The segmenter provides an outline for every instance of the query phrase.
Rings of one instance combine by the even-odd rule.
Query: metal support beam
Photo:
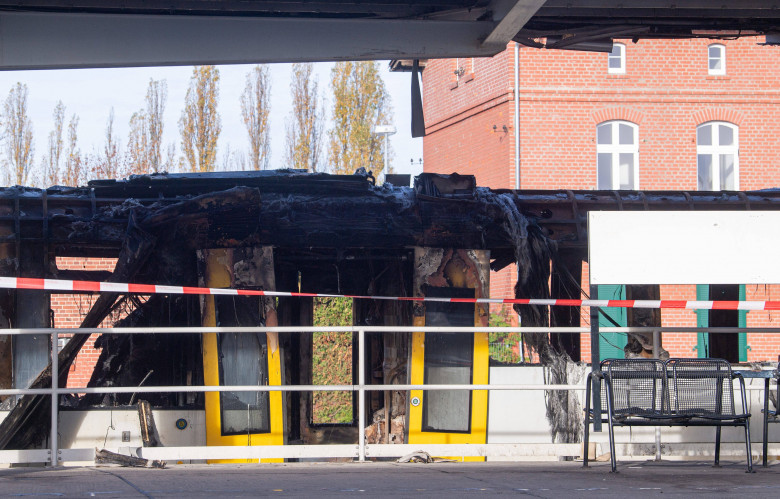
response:
[[[51,453],[50,463],[52,467],[58,466],[59,462],[58,422],[58,407],[59,397],[56,391],[58,387],[59,376],[51,376],[51,386],[52,390],[51,399],[51,417],[50,440],[49,445]],[[58,333],[54,330],[51,334],[51,372],[55,373],[59,372],[58,355],[59,351],[58,346]]]
[[[65,68],[235,64],[351,60],[412,59],[446,57],[491,56],[506,47],[480,44],[495,26],[491,21],[445,21],[278,18],[183,16],[152,16],[66,13],[9,13],[0,13],[0,33],[1,39],[0,70]]]
[[[506,48],[507,43],[515,36],[538,10],[544,5],[546,0],[518,0],[507,13],[503,17],[483,42],[481,47],[488,47],[492,46],[501,47],[502,50]]]
[[[591,307],[590,312],[591,342],[591,370],[596,372],[599,368],[600,361],[599,340],[599,307]],[[593,432],[599,432],[602,430],[601,417],[601,381],[594,379],[592,388],[593,428]],[[590,285],[590,297],[597,300],[598,294],[598,285]]]

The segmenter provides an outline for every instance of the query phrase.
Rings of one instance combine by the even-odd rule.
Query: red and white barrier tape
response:
[[[109,292],[125,294],[167,294],[257,296],[286,297],[341,297],[362,299],[432,302],[512,304],[550,306],[616,307],[623,308],[713,310],[780,310],[780,301],[697,301],[675,300],[593,300],[571,299],[513,299],[467,298],[403,297],[349,295],[232,289],[141,284],[26,278],[0,277],[0,289],[15,289],[84,292]]]

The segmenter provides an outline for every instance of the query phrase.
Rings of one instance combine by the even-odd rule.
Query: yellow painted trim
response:
[[[415,407],[411,402],[414,396],[423,401],[423,390],[412,390],[410,394],[409,417],[409,444],[486,444],[488,392],[484,390],[474,391],[472,395],[471,420],[471,433],[463,433],[426,432],[422,430],[422,402]],[[474,338],[472,379],[474,384],[487,384],[489,380],[489,362],[488,333],[475,333]],[[425,333],[415,331],[412,335],[411,370],[411,384],[420,384],[424,383],[424,341]],[[484,461],[484,457],[472,457],[450,456],[448,457],[465,461]],[[424,326],[424,317],[414,317],[414,325],[419,327]]]
[[[243,435],[221,435],[220,392],[206,392],[205,397],[206,437],[207,446],[283,445],[284,441],[283,430],[283,405],[281,392],[269,392],[270,433]],[[206,274],[205,279],[207,287],[222,288],[230,287],[231,281],[227,262],[231,259],[228,250],[220,249],[206,250]],[[208,386],[219,386],[219,372],[217,338],[216,333],[204,333],[203,338],[204,383]],[[268,354],[269,386],[281,386],[281,369],[280,352],[278,348],[273,352],[267,347]],[[202,323],[204,327],[216,327],[216,318],[214,296],[205,295]],[[209,460],[208,463],[234,463],[257,462],[257,460]],[[262,462],[283,462],[283,459],[263,459]]]
[[[415,443],[428,442],[421,435],[422,410],[423,390],[411,390],[409,401],[409,443]],[[424,383],[424,340],[425,334],[421,332],[413,332],[412,337],[411,368],[411,375],[410,380],[412,384],[420,385]],[[423,327],[425,322],[423,317],[414,317],[414,326]],[[412,404],[413,399],[419,402],[416,405]]]

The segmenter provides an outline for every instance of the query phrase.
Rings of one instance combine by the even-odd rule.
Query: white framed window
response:
[[[721,44],[712,44],[708,46],[708,75],[726,75],[726,47]]]
[[[626,71],[626,48],[624,44],[620,43],[613,43],[613,47],[611,52],[608,56],[608,74],[624,74]]]
[[[697,173],[699,190],[739,190],[738,126],[725,122],[707,122],[697,127]]]
[[[597,188],[607,190],[635,190],[639,188],[638,152],[638,125],[625,121],[609,121],[597,125]]]

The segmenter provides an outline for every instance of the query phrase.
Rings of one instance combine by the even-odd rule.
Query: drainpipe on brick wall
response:
[[[514,159],[515,175],[515,189],[520,189],[520,145],[519,114],[520,110],[519,81],[519,45],[516,41],[514,44],[514,118],[513,122],[514,128],[514,137],[515,155]]]

